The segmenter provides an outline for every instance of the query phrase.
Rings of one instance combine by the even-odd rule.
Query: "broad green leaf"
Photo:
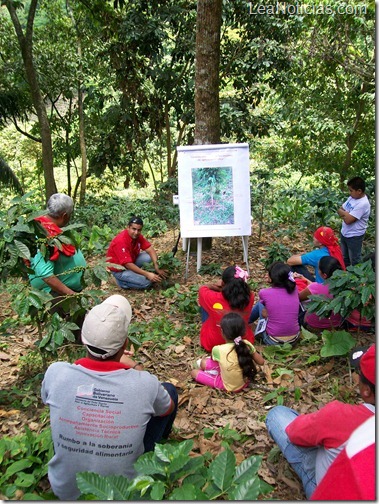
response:
[[[302,335],[305,340],[308,340],[313,341],[318,339],[317,335],[306,329],[302,327],[301,330]]]
[[[248,501],[253,500],[257,500],[260,493],[260,482],[259,477],[255,476],[250,480],[245,482],[232,489],[229,493],[229,500],[246,500]]]
[[[6,473],[7,478],[23,470],[32,466],[32,462],[28,459],[23,459],[17,461],[13,463],[7,468]]]
[[[324,343],[320,353],[321,357],[329,357],[333,356],[346,355],[356,344],[356,342],[349,332],[345,331],[323,331],[322,336]]]
[[[236,484],[240,484],[252,478],[257,472],[261,464],[262,458],[261,456],[252,456],[245,460],[236,468],[235,475],[233,483]]]
[[[210,465],[208,475],[209,473],[209,478],[213,481],[216,486],[225,492],[230,486],[235,472],[236,459],[234,453],[230,449],[226,449],[226,450],[222,452],[214,459]]]
[[[173,491],[169,497],[169,500],[182,501],[191,500],[195,501],[204,500],[208,500],[207,495],[202,492],[200,488],[192,484],[183,484],[183,486],[175,489]]]
[[[36,481],[35,475],[33,474],[28,474],[22,471],[21,471],[17,473],[17,477],[15,481],[14,480],[14,484],[18,486],[18,487],[27,488],[34,484]]]
[[[165,476],[166,474],[164,467],[159,461],[156,457],[153,452],[149,452],[140,456],[136,462],[135,461],[134,467],[138,473],[145,475],[150,475],[159,474]]]
[[[163,500],[163,498],[165,494],[165,486],[163,482],[159,481],[155,481],[152,485],[150,495],[153,500]]]
[[[30,252],[28,248],[25,244],[20,241],[15,239],[14,242],[14,243],[16,246],[20,257],[24,258],[25,259],[30,260],[31,257]]]
[[[81,472],[76,475],[76,479],[78,487],[82,494],[92,494],[99,500],[128,500],[130,493],[128,489],[130,483],[126,477],[120,476],[112,476],[104,477],[92,472]]]

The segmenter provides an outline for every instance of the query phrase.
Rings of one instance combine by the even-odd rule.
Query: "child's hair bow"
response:
[[[237,266],[235,266],[235,273],[234,278],[239,278],[245,281],[246,282],[249,275],[248,275],[247,271],[243,270],[241,267]]]

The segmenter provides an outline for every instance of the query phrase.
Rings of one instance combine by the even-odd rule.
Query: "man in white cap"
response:
[[[42,385],[42,401],[49,405],[51,428],[55,454],[49,462],[48,476],[53,491],[60,500],[75,500],[81,495],[75,480],[78,472],[89,471],[104,475],[123,475],[131,479],[138,475],[132,466],[142,453],[153,450],[156,443],[169,436],[176,414],[178,397],[175,387],[169,383],[160,383],[155,376],[143,370],[143,365],[133,360],[127,350],[127,335],[132,313],[129,302],[122,295],[112,295],[100,304],[91,309],[85,319],[82,330],[82,340],[87,349],[87,357],[78,360],[73,364],[58,362],[51,364],[47,370]]]

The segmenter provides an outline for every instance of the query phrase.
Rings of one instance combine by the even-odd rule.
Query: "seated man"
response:
[[[70,244],[62,243],[62,248],[55,247],[51,251],[49,259],[45,259],[40,251],[31,259],[30,266],[35,272],[29,276],[32,287],[49,292],[55,297],[60,296],[72,295],[82,290],[81,280],[86,264],[84,257],[81,251]],[[60,193],[56,193],[51,196],[47,203],[48,215],[35,218],[45,228],[48,237],[53,237],[62,233],[61,227],[67,226],[73,211],[74,202],[70,196]]]
[[[118,285],[124,289],[132,288],[137,289],[145,289],[149,287],[154,283],[160,283],[163,279],[167,277],[167,271],[159,268],[157,253],[149,241],[147,241],[141,233],[143,225],[142,219],[138,217],[133,217],[129,220],[127,229],[118,234],[110,243],[107,253],[107,261],[111,263],[118,264],[126,268],[125,271],[110,267],[111,272],[115,278]],[[152,261],[155,269],[155,273],[142,269],[142,264]]]
[[[284,406],[277,406],[270,410],[266,419],[267,428],[270,435],[278,445],[285,457],[302,481],[307,500],[311,497],[316,487],[320,482],[333,462],[342,450],[353,431],[369,418],[375,414],[375,384],[376,380],[375,367],[375,345],[373,345],[364,353],[359,355],[360,360],[359,391],[364,403],[356,405],[347,404],[336,400],[329,403],[316,412],[299,415],[296,411]]]
[[[142,453],[154,450],[155,443],[168,437],[176,415],[178,396],[175,387],[169,383],[160,383],[156,377],[143,369],[143,364],[132,360],[130,351],[126,350],[128,342],[127,334],[132,315],[130,304],[122,295],[112,295],[100,304],[91,309],[85,319],[82,330],[82,340],[87,349],[87,357],[78,360],[74,363],[56,362],[50,365],[46,372],[42,385],[42,401],[50,407],[50,421],[55,454],[48,464],[48,476],[54,494],[61,500],[76,500],[80,494],[76,481],[76,473],[90,471],[103,475],[123,475],[131,479],[137,475],[133,465]]]
[[[373,415],[356,429],[350,437],[346,445],[343,450],[332,464],[312,495],[311,500],[328,501],[334,500],[371,501],[376,501],[376,454],[375,431],[375,416]]]

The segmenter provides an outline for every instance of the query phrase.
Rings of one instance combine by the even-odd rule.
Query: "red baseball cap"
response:
[[[362,373],[367,380],[371,383],[375,385],[376,383],[376,357],[375,359],[376,345],[374,344],[369,347],[367,351],[362,355],[359,362],[359,366]]]

